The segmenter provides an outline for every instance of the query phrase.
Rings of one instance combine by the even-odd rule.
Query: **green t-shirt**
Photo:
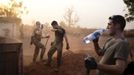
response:
[[[103,57],[102,58],[99,63],[104,64],[110,65],[114,65],[116,63],[116,59],[121,59],[126,61],[127,63],[127,60],[129,52],[128,43],[127,39],[119,39],[111,38],[111,39],[107,41],[102,50],[104,53]],[[101,72],[99,72],[99,75],[112,75],[112,74]]]
[[[64,36],[65,32],[65,31],[62,27],[58,26],[56,29],[58,30],[56,31],[55,32],[55,38],[54,43],[57,44],[64,42],[63,41]]]

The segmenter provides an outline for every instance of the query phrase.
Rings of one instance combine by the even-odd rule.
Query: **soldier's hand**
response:
[[[89,69],[96,69],[97,68],[97,64],[94,58],[95,57],[89,56],[84,59],[85,65],[86,68]]]
[[[70,48],[70,47],[68,43],[67,42],[66,49],[69,50]]]
[[[99,39],[100,38],[97,38],[93,40],[93,43],[98,43]]]

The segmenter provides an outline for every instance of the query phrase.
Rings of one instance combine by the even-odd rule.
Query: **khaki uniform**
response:
[[[55,31],[55,39],[53,43],[52,42],[51,47],[48,52],[48,63],[51,63],[52,57],[52,56],[56,51],[57,49],[57,65],[60,66],[61,62],[62,55],[63,41],[64,36],[65,32],[65,30],[61,27],[59,26],[57,29],[57,31]]]

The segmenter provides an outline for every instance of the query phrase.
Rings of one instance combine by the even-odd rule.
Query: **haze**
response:
[[[26,24],[32,24],[34,20],[35,21],[37,20],[42,22],[43,23],[51,23],[52,20],[56,20],[60,22],[60,21],[64,21],[63,15],[64,16],[67,9],[71,7],[73,7],[75,13],[78,15],[79,19],[78,23],[76,25],[81,27],[94,28],[105,28],[107,25],[108,17],[112,15],[118,14],[120,15],[124,15],[127,11],[128,10],[124,11],[122,10],[126,9],[126,5],[123,2],[123,0],[22,0],[24,1],[24,5],[28,8],[29,12],[30,13],[22,15],[23,23]],[[134,23],[129,23],[126,29],[129,29],[134,28],[132,25]],[[7,0],[2,0],[2,2],[5,2],[9,0]],[[21,0],[17,0],[19,1]]]

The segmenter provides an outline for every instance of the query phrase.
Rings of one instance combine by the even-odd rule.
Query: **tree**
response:
[[[76,13],[75,13],[73,8],[71,7],[70,9],[69,7],[65,13],[64,18],[67,23],[69,27],[73,26],[77,23],[79,19]]]
[[[23,6],[23,2],[21,1],[22,2],[17,2],[17,0],[10,0],[8,4],[9,5],[5,5],[1,4],[0,7],[0,17],[12,17],[16,18],[16,17],[20,18],[21,16],[21,14],[26,13],[28,13],[27,8]]]
[[[134,20],[134,0],[123,0],[126,5],[127,5],[128,12],[129,13],[125,14],[127,22],[128,21],[129,22],[133,20]]]
[[[64,21],[61,21],[60,24],[62,27],[66,27],[66,25]]]

